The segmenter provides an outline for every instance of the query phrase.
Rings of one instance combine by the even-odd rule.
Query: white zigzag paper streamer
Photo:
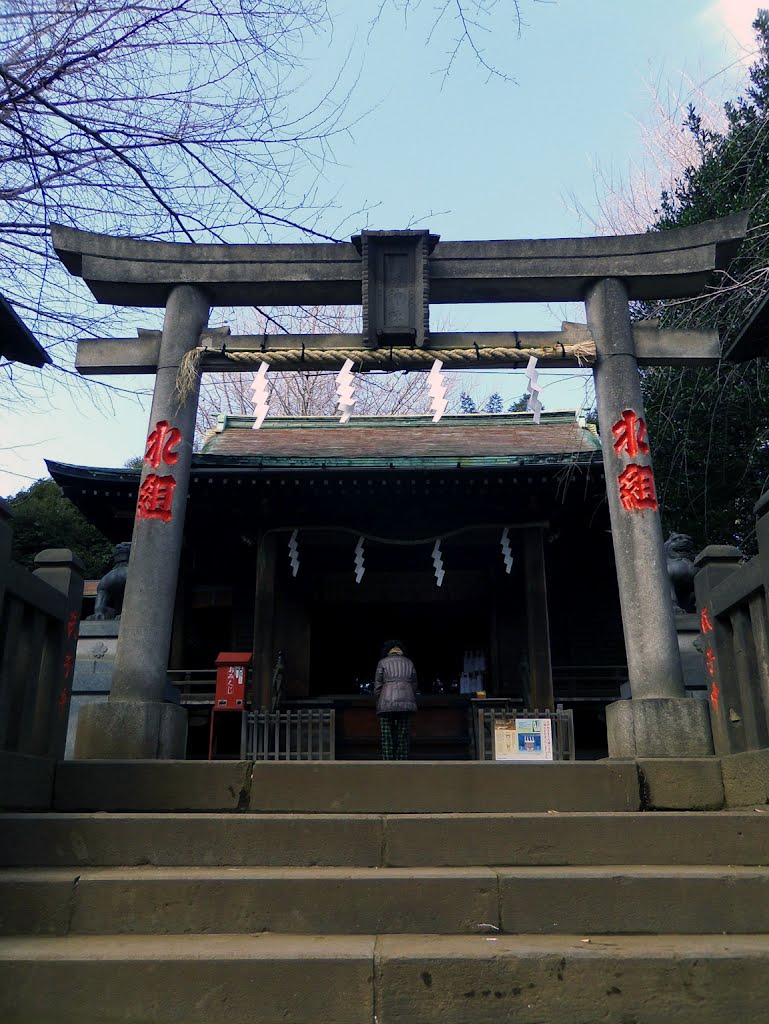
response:
[[[354,364],[351,359],[346,359],[337,377],[338,410],[340,414],[340,423],[344,424],[349,421],[356,400],[354,396],[354,376],[351,371]]]
[[[432,558],[434,566],[437,586],[440,587],[443,581],[445,573],[443,566],[442,551],[441,553],[440,539],[436,539],[432,553]]]
[[[298,542],[297,544],[298,530],[294,529],[290,536],[288,548],[289,548],[289,557],[291,566],[292,574],[295,578],[297,576],[299,569]]]
[[[269,367],[267,363],[261,362],[255,378],[251,386],[254,407],[253,414],[256,418],[251,429],[259,429],[264,421],[269,408],[269,388],[266,377]]]
[[[364,545],[364,538],[361,536],[358,541],[355,548],[355,575],[356,583],[360,583],[365,572],[364,557],[363,547]]]
[[[529,396],[527,405],[527,409],[534,414],[533,419],[536,424],[540,424],[540,418],[543,407],[539,397],[543,387],[539,383],[538,373],[536,369],[537,362],[537,358],[533,356],[529,358],[525,373],[529,380],[528,388]]]
[[[428,374],[429,393],[432,401],[431,408],[434,413],[432,421],[437,423],[445,412],[448,403],[445,397],[446,385],[443,378],[442,371],[443,362],[436,358]]]
[[[501,539],[501,548],[504,560],[506,573],[511,575],[513,564],[513,560],[511,547],[509,539],[509,528],[503,528]]]

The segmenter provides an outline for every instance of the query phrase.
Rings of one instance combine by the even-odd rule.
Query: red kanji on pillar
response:
[[[713,631],[713,626],[708,613],[707,607],[703,606],[700,617],[700,622],[701,632],[704,634]]]
[[[705,657],[707,670],[711,678],[711,687],[709,697],[711,703],[716,711],[719,709],[720,689],[717,682],[716,673],[716,656],[713,648],[708,648],[705,653]]]
[[[644,466],[631,463],[617,476],[620,500],[624,510],[641,510],[646,509],[657,510],[658,506],[655,490],[653,472],[651,466]]]
[[[78,636],[78,612],[72,611],[69,615],[67,622],[67,640],[77,640]]]
[[[714,651],[712,648],[708,648],[705,655],[706,659],[707,670],[711,677],[715,677],[716,656]]]
[[[173,496],[176,480],[171,476],[159,476],[155,474],[149,474],[142,483],[140,488],[136,515],[137,519],[158,519],[164,522],[169,522],[172,517],[172,510]]]
[[[74,654],[68,653],[65,655],[63,667],[64,671],[64,677],[68,680],[71,674],[74,663]]]
[[[711,703],[717,712],[719,708],[720,690],[718,686],[717,682],[714,678],[709,697]]]
[[[168,422],[164,420],[158,422],[152,432],[148,435],[144,461],[150,464],[156,470],[162,462],[170,466],[174,465],[178,462],[179,454],[175,449],[183,438],[178,428],[170,426]]]
[[[624,410],[621,415],[621,419],[612,426],[611,430],[614,437],[613,448],[618,455],[624,452],[631,458],[635,458],[639,454],[649,454],[649,444],[645,441],[646,431],[646,425],[644,419],[639,417],[631,410]]]

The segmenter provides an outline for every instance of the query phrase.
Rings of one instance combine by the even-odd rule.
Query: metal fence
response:
[[[36,569],[33,574],[11,561],[11,512],[0,499],[0,751],[49,756],[61,758],[64,752],[83,589],[82,563],[66,548],[40,552],[35,561]]]
[[[552,722],[554,760],[575,760],[575,744],[573,718],[573,711],[558,704],[555,711],[528,710],[517,707],[511,700],[485,700],[473,701],[473,736],[476,760],[494,760],[494,729],[496,723],[510,723],[518,719],[548,719]]]
[[[269,712],[263,711],[247,713],[246,757],[257,761],[335,761],[335,711],[331,709],[303,709],[299,710]]]

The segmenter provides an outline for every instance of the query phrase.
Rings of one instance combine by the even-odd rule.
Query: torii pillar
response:
[[[626,287],[620,279],[604,279],[592,285],[586,298],[587,319],[598,351],[594,371],[596,396],[627,659],[631,699],[614,702],[606,708],[609,755],[613,757],[696,757],[714,753],[708,702],[686,698],[657,500]]]
[[[184,397],[178,392],[178,374],[184,355],[197,346],[208,319],[209,304],[204,290],[193,285],[177,285],[168,294],[145,454],[142,470],[123,607],[110,696],[106,703],[86,705],[80,711],[75,747],[75,758],[136,759],[185,758],[187,711],[176,704],[163,702],[187,497],[200,378],[198,374]]]

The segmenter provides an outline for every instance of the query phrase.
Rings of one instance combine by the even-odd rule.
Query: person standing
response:
[[[376,699],[376,710],[380,724],[383,760],[405,760],[409,758],[411,716],[416,710],[417,675],[413,662],[407,657],[401,644],[391,640],[383,646],[382,656],[376,668],[374,691]]]

